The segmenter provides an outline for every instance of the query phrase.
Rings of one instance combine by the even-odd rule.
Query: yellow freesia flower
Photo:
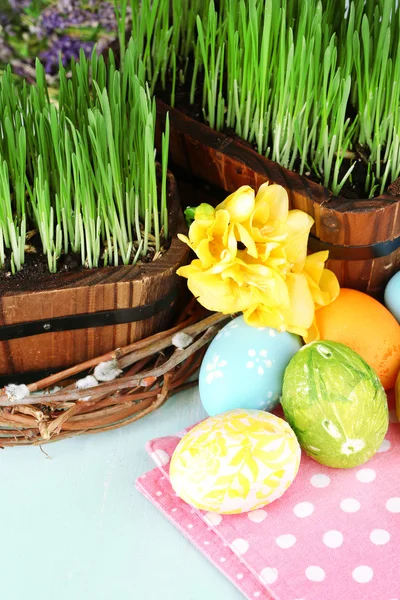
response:
[[[179,268],[178,274],[188,279],[188,287],[201,304],[210,310],[227,314],[242,312],[247,323],[254,326],[269,326],[281,331],[288,331],[301,335],[307,342],[318,338],[318,331],[315,325],[315,311],[333,301],[339,293],[339,286],[336,276],[324,267],[329,252],[320,252],[307,256],[307,242],[313,219],[301,210],[289,210],[288,192],[281,186],[264,183],[256,195],[250,186],[242,186],[215,208],[203,203],[197,208],[188,236],[179,235],[180,239],[189,245],[198,257],[189,265]]]
[[[248,186],[242,186],[237,190],[226,198],[222,203],[218,205],[216,210],[225,210],[229,212],[232,223],[241,223],[249,218],[254,210],[255,202],[255,194],[253,189]]]

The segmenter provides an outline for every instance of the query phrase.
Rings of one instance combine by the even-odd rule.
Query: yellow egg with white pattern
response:
[[[258,509],[272,502],[281,496],[293,482],[299,467],[301,451],[296,437],[290,426],[282,419],[270,413],[262,411],[237,409],[207,419],[190,430],[181,440],[175,450],[170,463],[170,481],[175,492],[181,499],[198,509],[223,514],[234,514],[247,512]]]

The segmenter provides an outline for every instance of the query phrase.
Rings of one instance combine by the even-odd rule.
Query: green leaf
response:
[[[188,229],[193,221],[194,221],[196,208],[191,207],[187,207],[184,212],[186,223],[188,227]]]

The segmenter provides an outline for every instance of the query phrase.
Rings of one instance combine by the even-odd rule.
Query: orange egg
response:
[[[342,288],[337,299],[331,304],[316,311],[316,320],[321,339],[340,342],[350,347],[362,357],[377,373],[385,389],[389,389],[394,387],[397,374],[400,368],[400,326],[394,317],[381,303],[364,293],[350,289]]]

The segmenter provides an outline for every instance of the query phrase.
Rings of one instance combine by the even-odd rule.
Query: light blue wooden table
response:
[[[149,438],[172,434],[205,417],[195,389],[172,398],[158,411],[127,427],[103,434],[75,438],[44,446],[49,458],[38,448],[11,448],[0,451],[0,482],[1,547],[0,559],[1,600],[243,600],[243,596],[135,489],[134,482],[137,477],[154,466],[143,447]]]

